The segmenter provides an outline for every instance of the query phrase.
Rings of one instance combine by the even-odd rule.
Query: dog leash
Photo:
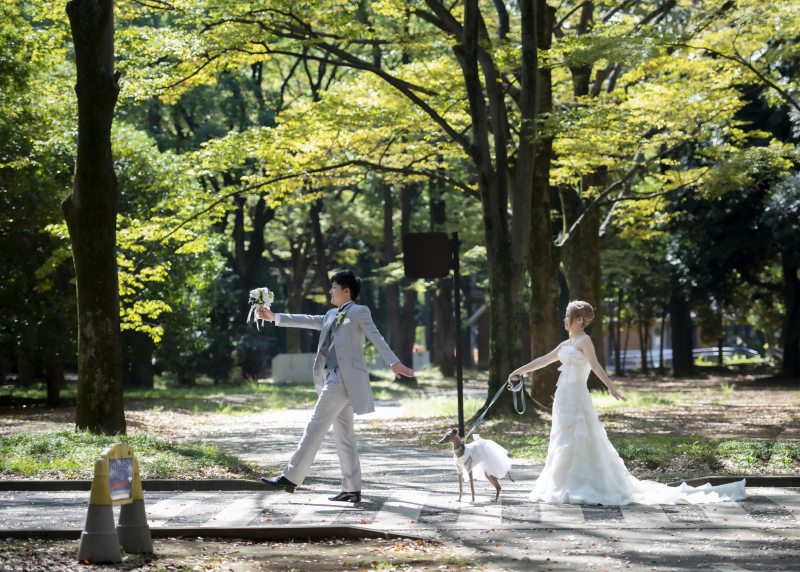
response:
[[[520,381],[516,386],[509,387],[512,393],[514,408],[518,414],[523,414],[526,409],[524,386],[524,375],[519,375]],[[508,385],[508,382],[504,382],[500,389],[469,431],[463,438],[465,442],[467,438],[480,425],[491,407],[497,400]],[[522,407],[522,411],[519,410],[517,403],[517,393],[520,393]]]

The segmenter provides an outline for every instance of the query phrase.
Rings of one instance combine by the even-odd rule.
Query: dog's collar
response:
[[[465,444],[462,440],[461,446],[458,448],[454,450],[455,454],[463,453],[465,450]]]

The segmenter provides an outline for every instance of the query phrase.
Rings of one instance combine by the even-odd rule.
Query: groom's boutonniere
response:
[[[336,314],[336,317],[337,325],[341,325],[346,315],[346,311],[341,311]]]

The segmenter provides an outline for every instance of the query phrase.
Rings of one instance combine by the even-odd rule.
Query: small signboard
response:
[[[403,236],[404,269],[406,278],[413,279],[429,279],[444,278],[448,276],[451,270],[452,250],[451,241],[445,233],[441,232],[431,233],[408,233]]]
[[[122,504],[133,499],[133,458],[124,458],[122,459],[109,459],[109,480],[111,495],[112,505]]]

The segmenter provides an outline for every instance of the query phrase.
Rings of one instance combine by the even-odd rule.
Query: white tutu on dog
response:
[[[460,457],[453,457],[458,473],[466,473],[473,472],[473,477],[482,480],[487,480],[485,474],[501,479],[507,475],[511,467],[512,463],[507,454],[507,450],[491,440],[483,440],[478,434],[474,434],[472,443],[464,443],[465,449],[464,454]]]

